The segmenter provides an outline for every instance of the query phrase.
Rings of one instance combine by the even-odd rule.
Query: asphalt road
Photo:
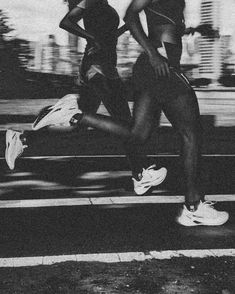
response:
[[[235,244],[235,220],[233,212],[235,205],[230,203],[217,204],[218,209],[225,209],[230,212],[231,217],[228,223],[220,227],[200,227],[188,228],[180,226],[173,221],[180,206],[169,204],[148,205],[122,209],[107,209],[91,207],[70,207],[35,209],[23,209],[1,210],[0,247],[0,257],[44,256],[49,255],[120,252],[143,252],[167,250],[194,249],[217,249],[234,248]]]
[[[36,199],[74,197],[88,197],[90,194],[92,197],[111,196],[118,196],[133,195],[133,190],[130,171],[125,157],[79,157],[50,156],[46,157],[39,157],[21,158],[16,161],[16,167],[14,171],[9,170],[4,159],[0,160],[1,169],[0,174],[1,181],[0,185],[1,191],[1,200],[18,199]],[[201,164],[200,189],[206,194],[235,194],[235,182],[234,178],[235,156],[203,156],[201,160]],[[156,163],[157,167],[165,166],[168,171],[167,179],[158,187],[162,195],[182,195],[184,192],[184,178],[182,168],[182,162],[180,156],[165,155],[155,157],[149,157],[150,163]]]
[[[6,209],[1,209],[0,218],[0,257],[51,255],[108,252],[119,252],[161,250],[229,248],[234,248],[235,242],[235,233],[234,202],[224,202],[216,204],[218,209],[224,209],[230,212],[230,221],[222,227],[205,227],[187,228],[177,225],[174,220],[181,205],[177,204],[147,204],[128,206],[88,206]],[[48,157],[46,158],[22,158],[17,161],[16,171],[8,171],[4,159],[0,160],[1,168],[1,200],[39,199],[56,198],[91,197],[118,196],[133,195],[129,171],[125,158],[92,158]],[[204,182],[203,187],[206,194],[235,194],[234,168],[235,162],[235,157],[203,157],[203,167],[202,178]],[[156,158],[157,165],[168,167],[168,176],[165,182],[154,191],[152,195],[177,195],[182,194],[184,185],[179,157],[163,157]]]

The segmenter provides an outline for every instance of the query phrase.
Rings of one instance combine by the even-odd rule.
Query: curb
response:
[[[204,249],[196,250],[179,250],[155,251],[151,251],[147,253],[141,252],[108,253],[79,254],[69,255],[46,256],[24,257],[0,258],[0,268],[7,267],[29,267],[43,265],[51,265],[57,263],[72,261],[75,262],[92,262],[113,263],[128,262],[137,261],[156,260],[160,260],[184,257],[191,258],[221,257],[227,256],[231,257],[235,257],[235,249]]]

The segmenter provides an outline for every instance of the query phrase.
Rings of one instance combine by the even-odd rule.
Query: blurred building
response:
[[[204,78],[210,80],[212,84],[216,84],[221,75],[235,75],[235,0],[186,0],[186,8],[185,13],[186,25],[194,27],[200,24],[210,24],[218,33],[218,37],[204,37],[197,33],[183,38],[183,49],[182,60],[183,68],[190,79],[191,80]],[[30,69],[35,71],[50,72],[61,74],[77,75],[78,69],[85,43],[85,40],[72,35],[68,33],[68,44],[64,46],[58,45],[54,36],[50,34],[44,41],[32,42],[32,47],[34,59],[30,61]],[[119,40],[118,47],[118,68],[122,77],[127,78],[131,75],[132,67],[141,49],[127,31]],[[70,0],[71,4],[74,1]]]
[[[219,78],[225,74],[229,74],[231,75],[235,74],[235,68],[234,64],[235,56],[235,0],[197,0],[199,1],[191,0],[186,0],[187,7],[186,8],[186,23],[190,26],[196,26],[199,24],[210,24],[213,28],[213,29],[218,31],[218,35],[214,37],[208,37],[197,35],[193,37],[192,36],[184,38],[184,46],[183,63],[190,63],[196,66],[189,72],[189,76],[191,79],[198,78],[205,78],[210,80],[213,85],[218,84]],[[197,63],[199,68],[196,68]]]
[[[200,59],[199,72],[202,77],[208,78],[212,80],[212,83],[216,83],[221,75],[222,63],[222,49],[221,42],[220,38],[216,37],[209,37],[201,36],[199,39],[199,45]],[[220,31],[221,21],[221,17],[220,13],[221,9],[221,0],[202,0],[201,3],[200,13],[201,17],[200,24],[209,24],[216,30]]]

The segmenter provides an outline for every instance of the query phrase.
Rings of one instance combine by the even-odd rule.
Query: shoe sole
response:
[[[77,95],[73,96],[69,95],[66,95],[66,96],[60,99],[56,104],[52,106],[48,106],[48,108],[52,107],[52,109],[47,113],[39,120],[39,117],[37,117],[32,126],[32,129],[35,131],[47,126],[51,125],[55,125],[57,123],[46,123],[42,123],[43,120],[47,119],[52,115],[58,111],[58,108],[63,106],[66,101],[68,101],[68,105],[70,105],[70,110],[75,109],[77,110],[76,111],[72,116],[79,111],[78,107],[76,108],[74,106],[74,101],[76,104],[78,100],[78,96]]]
[[[224,224],[228,221],[229,217],[229,214],[225,220],[221,220],[220,222],[214,223],[213,222],[197,223],[193,222],[193,221],[189,223],[181,221],[180,218],[177,218],[176,221],[178,224],[189,227],[194,226],[220,226]]]
[[[5,155],[5,159],[9,168],[12,169],[9,164],[8,157],[8,152],[9,148],[8,145],[10,138],[12,135],[13,131],[11,130],[7,130],[6,135],[6,144]]]
[[[5,155],[5,159],[9,168],[9,169],[13,170],[15,166],[15,163],[12,167],[8,158],[8,153],[9,147],[8,149],[8,144],[14,132],[13,130],[7,130],[6,135],[6,144]]]
[[[167,171],[165,168],[164,171],[165,172],[163,176],[158,178],[147,188],[146,189],[145,191],[141,193],[137,193],[135,190],[135,193],[139,196],[141,196],[148,192],[152,187],[160,185],[165,179],[167,175]]]

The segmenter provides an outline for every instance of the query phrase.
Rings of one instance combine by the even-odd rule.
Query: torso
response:
[[[119,17],[117,13],[112,7],[107,4],[99,4],[92,7],[90,8],[85,10],[85,13],[83,18],[84,22],[84,26],[86,30],[90,33],[95,36],[95,37],[100,43],[104,43],[107,47],[116,45],[117,41],[116,34],[119,24]]]
[[[145,10],[147,21],[149,36],[150,41],[156,49],[162,47],[170,47],[170,50],[167,50],[167,57],[173,65],[178,67],[181,55],[182,46],[181,39],[182,30],[184,29],[184,18],[183,14],[184,6],[184,0],[165,0],[155,1],[153,0],[149,6]],[[172,45],[175,44],[175,50],[172,50]],[[166,44],[172,44],[171,46]]]
[[[88,56],[87,54],[88,50],[94,45],[88,41],[85,52],[86,59],[88,58],[92,64],[108,64],[116,67],[117,58],[116,47],[117,43],[117,39],[116,34],[119,24],[119,17],[116,11],[110,6],[106,0],[98,0],[98,1],[85,10],[83,18],[84,23],[84,27],[86,31],[93,35],[98,42],[102,45],[102,50],[100,50],[96,53]]]
[[[155,21],[154,21],[156,25],[167,24],[171,23],[172,24],[177,26],[181,26],[184,21],[184,17],[183,12],[185,5],[185,0],[153,0],[148,6],[145,10],[146,14],[151,18],[151,13],[155,14]]]

